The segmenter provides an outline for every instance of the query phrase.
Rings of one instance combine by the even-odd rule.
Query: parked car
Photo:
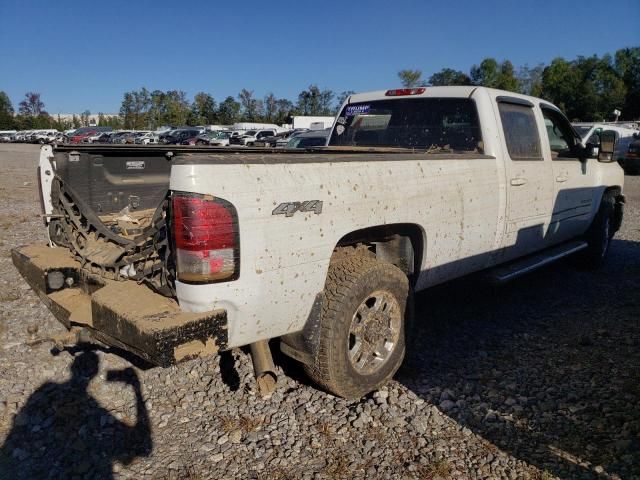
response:
[[[223,146],[229,146],[229,139],[232,133],[228,131],[210,131],[199,135],[196,140],[195,144],[198,145]]]
[[[112,132],[99,132],[94,135],[87,138],[91,140],[86,143],[110,143],[111,138],[113,134]]]
[[[24,142],[25,140],[25,136],[27,132],[28,131],[23,130],[21,131],[17,131],[14,137],[14,141],[17,142]]]
[[[90,136],[94,135],[98,132],[112,131],[112,128],[110,127],[91,126],[93,127],[82,127],[74,131],[68,135],[69,139],[69,143],[82,143],[84,139]]]
[[[50,144],[56,142],[56,138],[57,139],[60,132],[56,131],[47,131],[39,136],[38,139],[38,143],[43,144]]]
[[[34,131],[26,137],[26,140],[32,143],[45,144],[50,143],[54,140],[56,135],[58,131],[54,129],[45,129],[39,130]]]
[[[327,129],[323,130],[313,130],[305,132],[295,136],[288,141],[286,148],[307,148],[325,146],[327,142],[331,129]]]
[[[263,137],[260,139],[253,142],[253,145],[259,147],[276,147],[278,142],[284,142],[284,146],[291,136],[297,133],[301,133],[301,131],[289,130],[287,131],[279,132],[272,136]]]
[[[289,135],[277,139],[275,143],[275,148],[285,148],[290,140],[310,130],[304,128],[295,129],[290,131]]]
[[[18,132],[15,130],[7,130],[5,131],[0,131],[0,143],[4,143],[13,142],[15,139],[15,137]]]
[[[196,129],[182,129],[174,131],[163,139],[163,144],[175,145],[179,145],[185,140],[196,137],[200,134],[200,131]]]
[[[633,135],[639,132],[636,130],[615,125],[603,123],[574,123],[573,126],[580,136],[584,144],[589,143],[595,146],[600,145],[600,136],[602,132],[607,130],[615,132],[617,139],[616,143],[615,160],[622,165],[624,158],[629,146],[633,140]]]
[[[78,129],[77,131],[73,133],[71,137],[69,139],[69,143],[77,144],[78,143],[82,143],[84,139],[96,133],[95,130],[86,130]]]
[[[159,143],[159,135],[154,132],[146,132],[136,137],[134,143],[137,144],[146,145],[151,144],[155,144]]]
[[[128,131],[120,131],[113,134],[110,138],[110,143],[115,144],[122,144],[126,143],[126,137],[132,134],[134,132]]]
[[[626,174],[640,174],[640,134],[635,133],[633,141],[629,145],[622,164]]]
[[[108,139],[112,130],[105,130],[103,131],[97,131],[92,134],[85,137],[82,141],[84,143],[105,143]]]
[[[182,145],[188,145],[193,146],[197,144],[198,138],[203,134],[196,134],[198,135],[191,136],[186,138],[179,143]]]
[[[274,136],[276,134],[276,130],[267,129],[269,130],[251,130],[247,131],[243,134],[231,137],[229,143],[235,145],[252,146],[255,141],[263,138],[264,137]]]
[[[623,219],[624,173],[613,159],[615,136],[604,130],[599,150],[584,147],[566,117],[548,101],[511,92],[474,86],[395,89],[351,95],[341,108],[326,148],[310,151],[251,150],[203,156],[179,151],[167,162],[167,149],[148,148],[110,152],[111,170],[95,160],[94,151],[85,145],[42,149],[39,164],[42,205],[49,240],[12,250],[13,263],[68,331],[65,344],[92,339],[121,348],[163,367],[249,344],[259,388],[277,385],[269,340],[275,340],[284,354],[302,363],[309,376],[330,393],[356,399],[386,384],[400,367],[411,331],[414,292],[480,271],[501,284],[569,255],[577,255],[583,267],[601,266]],[[138,226],[134,240],[111,219],[128,203],[130,212],[153,211],[157,214]],[[581,285],[566,286],[568,276],[561,270],[549,285],[573,291]],[[90,247],[73,239],[100,236]],[[518,286],[526,296],[527,281]],[[428,321],[419,326],[428,335]]]

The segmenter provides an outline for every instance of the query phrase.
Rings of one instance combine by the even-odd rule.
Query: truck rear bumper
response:
[[[77,327],[85,328],[97,341],[129,351],[152,363],[162,366],[168,366],[190,358],[211,355],[225,349],[227,344],[227,312],[221,309],[199,313],[182,311],[176,301],[156,293],[146,286],[132,281],[111,281],[83,270],[67,249],[61,248],[51,248],[45,245],[30,245],[12,249],[12,260],[17,269],[58,320],[68,328]]]

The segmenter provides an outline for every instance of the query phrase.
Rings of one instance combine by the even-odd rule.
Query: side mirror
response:
[[[600,149],[600,144],[593,143],[589,141],[586,145],[584,152],[586,158],[598,158],[599,153]]]
[[[616,132],[609,130],[602,132],[600,136],[600,147],[599,152],[597,157],[599,162],[612,162],[614,158],[614,154],[616,139]]]

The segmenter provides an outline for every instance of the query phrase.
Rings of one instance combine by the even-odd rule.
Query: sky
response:
[[[445,67],[466,71],[486,57],[510,60],[516,66],[551,62],[552,58],[600,55],[631,46],[640,46],[640,0],[580,1],[564,0],[332,1],[245,1],[240,2],[112,0],[107,2],[0,0],[0,88],[10,96],[15,108],[27,91],[40,92],[48,113],[118,112],[124,92],[141,88],[184,91],[191,97],[200,90],[212,94],[217,102],[246,88],[260,98],[269,92],[295,101],[299,92],[312,84],[339,92],[350,90],[358,92],[398,87],[397,72],[402,69],[421,69],[425,78]]]

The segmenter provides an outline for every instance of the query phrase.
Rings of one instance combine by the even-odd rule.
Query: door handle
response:
[[[517,177],[519,178],[514,178],[510,180],[510,184],[513,186],[521,186],[526,184],[527,183],[527,179]]]
[[[561,175],[556,177],[556,182],[561,183],[568,181],[568,176]]]

